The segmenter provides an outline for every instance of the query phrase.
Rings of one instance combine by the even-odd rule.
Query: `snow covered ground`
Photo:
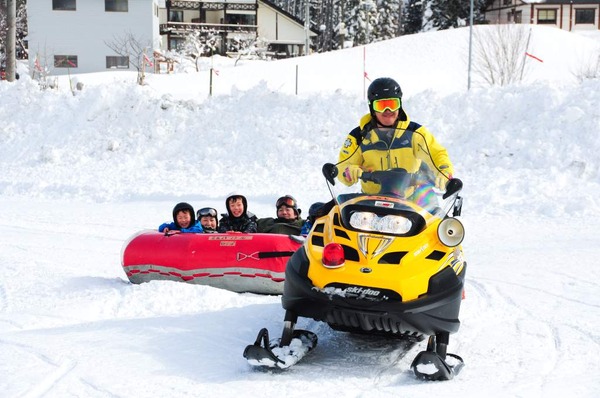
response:
[[[25,76],[15,83],[0,82],[0,389],[5,397],[80,397],[253,396],[276,397],[498,396],[539,397],[557,396],[600,397],[600,331],[600,269],[595,265],[599,254],[600,186],[600,80],[575,80],[576,70],[600,52],[600,37],[538,27],[533,30],[530,52],[545,62],[530,59],[523,84],[501,88],[487,88],[474,76],[474,87],[467,93],[468,28],[414,35],[360,48],[270,63],[215,60],[214,96],[208,98],[209,64],[200,72],[148,76],[146,87],[137,86],[131,72],[74,76],[85,88],[72,96],[67,78],[59,80],[59,90],[41,91]],[[461,355],[467,364],[457,379],[446,383],[417,382],[408,366],[421,346],[405,355],[398,342],[346,335],[312,320],[301,319],[298,326],[318,333],[320,343],[305,361],[284,372],[252,370],[241,354],[263,326],[278,335],[283,317],[280,298],[238,293],[170,281],[130,285],[119,263],[122,244],[134,233],[169,220],[174,203],[187,200],[197,208],[211,205],[224,212],[224,198],[233,190],[247,195],[251,211],[263,217],[273,216],[276,197],[292,193],[304,209],[329,197],[320,172],[322,163],[335,160],[346,135],[365,111],[363,66],[369,77],[392,76],[403,86],[405,109],[412,119],[427,126],[447,148],[465,185],[463,215],[467,235],[463,244],[468,261],[466,297],[461,310],[462,329],[451,337],[449,351]]]

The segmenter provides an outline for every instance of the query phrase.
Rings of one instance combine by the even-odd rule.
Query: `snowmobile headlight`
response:
[[[350,218],[350,225],[354,228],[364,230],[369,230],[372,228],[373,220],[377,217],[374,213],[368,212],[353,212]]]
[[[387,215],[380,219],[380,226],[379,230],[384,233],[403,234],[407,233],[411,229],[412,223],[409,219],[401,216]]]
[[[388,215],[381,217],[376,214],[369,212],[354,212],[350,218],[350,225],[354,228],[365,231],[392,234],[404,234],[410,231],[412,224],[410,220],[404,217],[396,215]]]

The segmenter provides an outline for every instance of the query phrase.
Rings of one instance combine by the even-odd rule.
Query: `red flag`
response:
[[[68,64],[72,67],[77,67],[76,64],[71,61],[67,59],[68,60],[66,60]]]
[[[40,65],[39,60],[36,56],[34,64],[36,70],[40,71],[41,73],[42,69]]]
[[[147,54],[143,54],[145,62],[150,66],[152,67],[153,65],[152,61],[145,55]]]
[[[534,59],[542,63],[544,62],[543,60],[527,52],[525,52],[525,55]]]

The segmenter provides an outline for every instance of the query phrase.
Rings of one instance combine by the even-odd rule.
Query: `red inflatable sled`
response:
[[[294,252],[302,246],[302,238],[294,236],[256,233],[252,234],[233,233],[213,234],[178,233],[165,235],[156,231],[143,231],[131,237],[125,244],[122,251],[122,265],[129,280],[136,284],[156,280],[170,280],[211,286],[237,292],[247,292],[279,295],[283,293],[283,284],[285,276],[285,268],[288,260]]]

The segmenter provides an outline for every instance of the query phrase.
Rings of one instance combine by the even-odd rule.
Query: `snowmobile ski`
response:
[[[280,338],[269,340],[268,330],[263,327],[258,334],[255,343],[246,347],[243,354],[250,365],[260,367],[286,369],[296,364],[310,351],[317,345],[317,334],[304,330],[294,330],[290,344],[282,347],[279,346],[281,340]]]
[[[437,336],[430,336],[426,350],[419,353],[412,362],[411,366],[417,378],[424,380],[437,381],[446,380],[450,380],[461,371],[464,366],[464,361],[460,356],[446,352],[446,347],[447,335],[442,334]]]

